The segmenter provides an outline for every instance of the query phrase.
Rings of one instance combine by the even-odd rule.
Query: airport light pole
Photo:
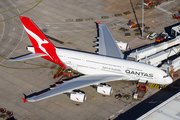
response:
[[[142,0],[142,29],[141,27],[142,33],[142,38],[144,38],[144,32],[143,34],[144,30],[144,0]]]

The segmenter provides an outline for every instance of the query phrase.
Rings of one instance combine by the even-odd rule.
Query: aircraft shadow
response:
[[[48,39],[52,40],[61,44],[65,43],[64,42],[54,38],[50,36],[44,34]]]
[[[76,78],[83,75],[77,75],[75,76],[74,76],[70,78],[64,79],[66,80],[56,82],[55,84],[50,85],[50,87],[45,89],[38,92],[35,92],[29,95],[25,95],[23,92],[23,94],[25,98],[25,99],[30,98],[34,96],[38,96],[38,95],[42,94],[51,90],[50,88],[52,88],[56,86],[56,84],[62,84],[63,82],[64,81],[69,81],[73,79],[74,78]],[[64,94],[66,94],[65,92]]]
[[[161,90],[155,94],[148,98],[142,101],[138,104],[124,113],[120,114],[119,115],[118,117],[113,120],[134,120],[138,118],[149,111],[150,110],[157,106],[166,100],[174,95],[180,91],[180,79],[179,79],[177,80],[162,90]]]
[[[136,51],[138,51],[145,48],[156,45],[157,44],[159,43],[154,42],[146,45],[145,45],[132,49],[128,50],[130,51],[126,51],[125,50],[124,55],[127,56],[134,51],[138,50]]]
[[[133,6],[132,1],[130,0],[130,2],[134,15],[135,18],[137,23],[138,27],[139,30],[141,35],[142,35],[142,32],[140,27],[139,24],[136,14],[135,9]]]
[[[11,59],[15,59],[28,55],[33,54],[31,53],[27,53],[27,54],[20,55],[20,56],[8,58]],[[32,46],[27,46],[30,47]]]
[[[160,63],[157,67],[161,67],[164,63],[170,64],[173,62],[171,61],[179,57],[180,55],[179,53],[178,53],[174,55],[170,57],[169,57],[166,59],[161,61],[161,65]],[[169,62],[170,63],[168,63],[168,62]]]

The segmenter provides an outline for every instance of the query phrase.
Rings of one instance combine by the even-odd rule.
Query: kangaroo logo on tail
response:
[[[39,48],[45,53],[53,60],[53,59],[48,53],[44,47],[43,48],[42,44],[46,44],[50,43],[46,40],[45,39],[43,40],[38,36],[36,34],[29,30],[23,25],[26,31],[29,35],[35,39],[38,44]]]
[[[66,68],[65,64],[61,61],[56,52],[56,48],[55,47],[46,37],[41,31],[35,24],[32,20],[26,17],[21,16],[19,17],[22,23],[25,30],[29,37],[34,48],[35,53],[40,53],[44,54],[44,56],[40,56],[43,58],[60,65],[64,67],[65,68]]]

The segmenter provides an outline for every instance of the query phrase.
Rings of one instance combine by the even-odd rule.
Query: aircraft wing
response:
[[[98,22],[97,21],[98,27],[98,31],[99,47],[99,54],[103,55],[108,56],[119,58],[123,58],[124,57],[123,53],[122,53],[113,37],[107,27],[107,26]]]
[[[52,89],[51,89],[48,91],[39,95],[31,97],[31,98],[24,99],[24,102],[34,102],[47,98],[57,95],[64,93],[70,92],[76,89],[77,89],[91,85],[99,85],[97,84],[111,81],[113,81],[127,79],[126,77],[115,75],[83,75],[85,76],[81,76],[73,79],[69,81],[65,81],[65,82],[61,84],[57,84],[57,86],[56,86]]]

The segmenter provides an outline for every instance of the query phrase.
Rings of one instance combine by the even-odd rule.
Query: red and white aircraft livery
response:
[[[102,83],[119,80],[140,80],[149,81],[150,83],[161,84],[168,84],[172,83],[172,79],[165,72],[158,68],[147,64],[136,62],[125,60],[123,59],[123,55],[107,27],[107,26],[98,22],[98,37],[99,49],[98,54],[89,53],[85,52],[61,48],[54,47],[53,45],[38,28],[29,18],[20,16],[20,19],[32,43],[33,47],[26,47],[32,53],[24,56],[22,56],[17,58],[9,59],[9,61],[18,61],[32,58],[41,57],[48,60],[60,65],[65,68],[70,67],[75,70],[78,71],[84,75],[65,82],[56,86],[50,90],[42,94],[25,99],[24,98],[24,102],[34,102],[60,94],[71,92],[70,99],[79,102],[83,102],[87,99],[85,93],[81,92],[76,92],[71,93],[74,90],[91,85],[97,85],[97,92],[106,95],[110,95],[113,91],[111,86]]]

